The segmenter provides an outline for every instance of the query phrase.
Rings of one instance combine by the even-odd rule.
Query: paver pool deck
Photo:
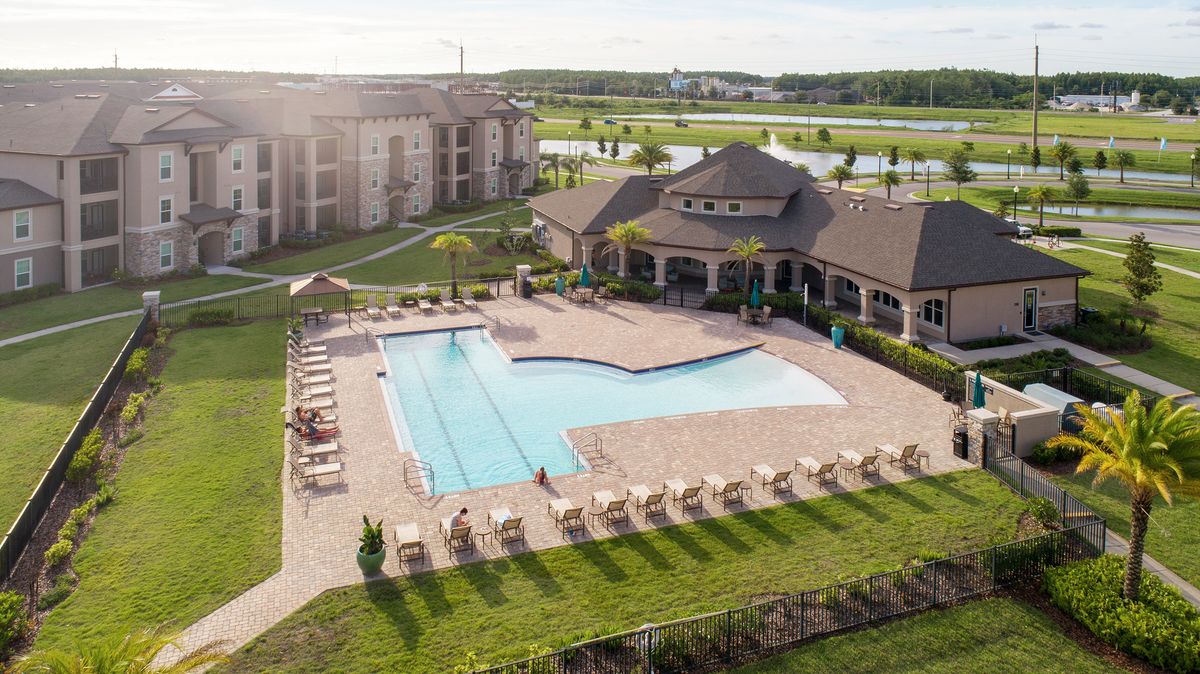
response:
[[[184,631],[183,645],[189,648],[220,639],[228,650],[236,649],[325,590],[363,581],[354,557],[363,514],[382,521],[390,549],[381,578],[578,542],[725,514],[721,506],[706,496],[703,509],[684,514],[669,505],[666,516],[648,524],[630,507],[629,523],[611,531],[590,522],[586,533],[565,540],[546,511],[549,500],[566,497],[586,509],[595,491],[608,490],[623,496],[629,486],[645,483],[654,489],[672,477],[698,484],[703,475],[718,473],[728,480],[748,480],[751,465],[766,463],[779,470],[792,469],[797,457],[810,456],[822,462],[835,461],[841,449],[873,454],[875,445],[918,443],[931,454],[928,466],[906,473],[885,463],[878,479],[843,478],[837,486],[818,487],[799,473],[794,476],[794,495],[775,498],[755,485],[744,506],[731,506],[729,513],[971,467],[953,455],[947,421],[951,407],[937,393],[850,351],[834,349],[829,339],[788,320],[775,320],[771,326],[740,326],[733,315],[622,302],[576,306],[543,294],[531,300],[508,298],[480,302],[480,310],[418,315],[369,322],[378,332],[399,333],[484,325],[504,352],[514,358],[544,356],[594,359],[637,370],[715,355],[755,345],[800,366],[827,382],[847,400],[845,405],[745,409],[639,420],[568,430],[573,439],[593,430],[603,438],[605,458],[589,471],[555,478],[544,488],[527,481],[429,497],[406,489],[402,465],[412,455],[397,445],[377,372],[387,366],[374,338],[341,315],[306,333],[310,340],[325,340],[331,363],[344,469],[341,483],[325,478],[322,485],[298,487],[283,468],[282,570]],[[503,505],[522,518],[528,543],[500,549],[490,538],[472,554],[460,553],[452,559],[442,544],[438,521],[467,506],[472,525],[485,525],[488,510]],[[399,564],[391,542],[394,525],[416,521],[428,549],[423,565]]]

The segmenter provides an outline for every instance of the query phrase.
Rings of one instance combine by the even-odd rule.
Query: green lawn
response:
[[[1200,193],[1189,193],[1111,188],[1094,188],[1088,199],[1081,201],[1079,205],[1100,204],[1112,204],[1200,209]],[[1012,187],[966,186],[961,189],[961,199],[991,213],[1002,200],[1011,209],[1013,199]],[[1049,219],[1064,220],[1139,222],[1179,222],[1197,224],[1197,220],[1183,220],[1125,217],[1121,216],[1078,216],[1067,214],[1052,213],[1048,211],[1045,217]],[[1027,188],[1017,197],[1018,215],[1023,220],[1037,220],[1037,203],[1030,204],[1027,198]],[[938,201],[957,198],[957,190],[953,188],[938,188],[931,191],[931,200]],[[1049,183],[1059,194],[1059,199],[1054,203],[1068,206],[1074,204],[1063,196],[1064,185],[1056,181]],[[1196,215],[1200,219],[1200,210]]]
[[[1200,250],[1182,250],[1157,246],[1151,247],[1157,261],[1200,273]],[[1108,241],[1088,240],[1078,242],[1079,244],[1125,254],[1128,252],[1128,244]],[[1163,271],[1164,275],[1171,272]]]
[[[1156,498],[1151,510],[1151,520],[1146,539],[1146,552],[1193,584],[1200,586],[1200,525],[1200,500],[1184,497],[1176,497],[1174,506],[1169,506],[1160,498]],[[1129,539],[1130,505],[1128,492],[1117,480],[1110,480],[1098,487],[1092,487],[1093,471],[1087,473],[1053,477],[1055,482],[1106,519],[1108,528]]]
[[[148,285],[143,288],[123,288],[112,284],[75,293],[60,295],[0,308],[0,340],[45,328],[112,313],[141,308],[142,304],[141,293],[146,290],[161,290],[160,302],[166,303],[259,284],[262,280],[235,276],[212,275],[199,278]]]
[[[328,245],[314,250],[266,263],[246,266],[246,271],[268,274],[285,275],[308,273],[352,261],[409,238],[423,229],[415,227],[403,227],[341,243]]]
[[[1200,280],[1176,273],[1162,270],[1163,290],[1149,298],[1148,303],[1156,307],[1160,316],[1149,331],[1153,341],[1152,348],[1141,353],[1116,356],[1123,362],[1135,368],[1192,390],[1200,390],[1200,343],[1196,340],[1200,331]],[[1080,306],[1093,306],[1105,309],[1114,309],[1129,298],[1117,281],[1125,272],[1122,259],[1090,251],[1068,249],[1051,251],[1052,255],[1094,272],[1080,281]]]
[[[0,460],[0,528],[7,531],[130,334],[138,322],[137,318],[124,318],[98,323],[0,348],[0,418],[7,420]]]
[[[503,212],[510,203],[519,208],[524,207],[525,200],[513,199],[509,200],[500,200],[488,203],[473,211],[454,213],[443,213],[435,206],[418,224],[425,227],[437,227],[459,221],[473,218],[492,213]]]
[[[794,592],[899,566],[925,549],[941,552],[974,550],[997,538],[1010,538],[1024,504],[996,480],[979,470],[968,470],[638,533],[326,592],[244,647],[222,671],[390,671],[417,672],[448,671],[473,649],[490,665],[525,656],[533,642],[548,647],[572,642],[584,630],[614,631],[744,604],[764,594]],[[431,555],[446,554],[435,545]],[[551,526],[540,518],[537,526]]]
[[[928,612],[879,627],[826,638],[766,660],[732,670],[739,674],[790,674],[796,672],[838,672],[843,674],[884,672],[895,673],[920,672],[954,674],[973,672],[1095,673],[1121,671],[1079,645],[1037,607],[1005,597],[973,601],[956,607]]]
[[[171,339],[174,353],[162,375],[164,388],[149,404],[145,420],[146,437],[131,445],[117,477],[118,498],[101,512],[79,550],[74,565],[81,579],[77,590],[48,616],[36,643],[41,648],[67,647],[77,639],[89,642],[169,620],[182,629],[271,575],[280,567],[282,429],[278,412],[284,396],[283,321],[257,321],[247,326],[185,330]]]
[[[448,280],[450,276],[447,260],[442,252],[428,248],[434,239],[430,238],[381,258],[347,268],[338,272],[354,284],[391,285]],[[494,243],[497,235],[491,232],[467,232],[468,236],[476,243],[480,251],[467,255],[465,266],[460,257],[459,274],[469,274],[475,278],[489,278],[512,274],[506,269],[518,264],[535,264],[541,261],[536,255],[525,253],[514,256],[490,256],[483,251]]]
[[[499,227],[504,216],[504,214],[496,215],[475,222],[464,224],[455,229],[494,229]],[[532,220],[532,211],[528,209],[522,209],[514,212],[513,216],[516,222],[515,227],[522,228],[527,228],[531,226]]]

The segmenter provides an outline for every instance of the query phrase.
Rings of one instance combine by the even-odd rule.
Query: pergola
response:
[[[309,297],[327,295],[338,295],[342,297],[349,322],[351,314],[351,291],[348,279],[331,277],[323,273],[319,272],[306,279],[295,281],[290,284],[289,295],[291,299],[291,316],[296,317],[295,299],[299,297]]]

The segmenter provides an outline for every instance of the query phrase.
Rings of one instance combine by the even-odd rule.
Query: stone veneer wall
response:
[[[360,161],[343,160],[341,168],[340,197],[343,221],[347,226],[365,230],[373,227],[370,221],[370,202],[378,202],[380,209],[380,222],[386,222],[388,218],[387,184],[389,177],[389,158],[372,158]],[[372,190],[370,185],[372,169],[378,169],[380,173],[379,187]]]
[[[1039,306],[1038,311],[1038,325],[1040,329],[1045,329],[1057,326],[1074,324],[1076,320],[1076,312],[1077,304],[1073,303],[1050,306]]]
[[[504,198],[506,192],[505,183],[505,170],[501,167],[497,167],[472,171],[471,197],[483,201],[490,201]],[[490,194],[489,183],[492,178],[497,179],[497,191],[495,195]]]
[[[258,214],[249,214],[237,218],[228,227],[222,222],[206,224],[193,233],[191,224],[182,223],[175,228],[148,233],[126,232],[125,270],[132,276],[152,277],[172,271],[186,272],[191,266],[199,261],[199,239],[210,232],[220,232],[223,237],[223,263],[248,255],[258,248]],[[159,244],[166,241],[174,241],[174,267],[170,270],[162,270],[159,266]],[[243,227],[243,251],[235,256],[232,249],[232,231],[234,227]]]
[[[433,159],[431,150],[419,150],[406,153],[404,160],[405,178],[412,179],[414,164],[421,164],[421,180],[407,191],[404,201],[404,211],[406,216],[412,215],[412,207],[413,195],[420,194],[421,206],[421,213],[428,212],[433,203],[434,190]]]

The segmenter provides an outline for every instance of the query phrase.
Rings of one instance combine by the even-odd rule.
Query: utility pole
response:
[[[930,87],[929,108],[933,110],[933,92],[934,80],[931,76]]]
[[[460,38],[460,80],[459,84],[460,86],[459,93],[461,94],[465,93],[465,79],[464,56],[464,49]]]
[[[1037,148],[1038,144],[1038,110],[1039,106],[1038,97],[1038,78],[1039,56],[1039,47],[1036,43],[1035,38],[1035,57],[1033,81],[1033,100],[1032,104],[1033,108],[1032,137],[1032,148]]]
[[[880,103],[880,82],[877,81],[877,89],[876,104],[877,110],[878,110]]]
[[[116,49],[114,49],[113,60],[113,65],[114,71],[118,71],[118,55]]]

